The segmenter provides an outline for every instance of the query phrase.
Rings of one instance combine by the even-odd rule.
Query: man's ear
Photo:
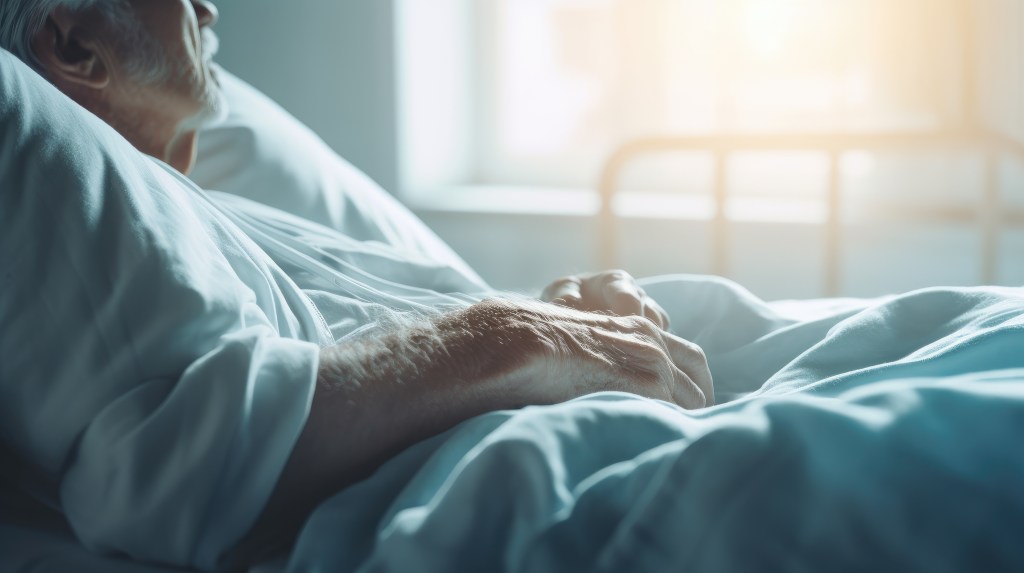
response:
[[[57,8],[50,14],[41,30],[37,33],[32,42],[37,60],[55,83],[66,82],[98,90],[105,88],[110,83],[110,72],[106,52],[97,40],[97,35],[79,15],[65,8]]]

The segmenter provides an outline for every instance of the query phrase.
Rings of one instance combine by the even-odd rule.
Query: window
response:
[[[400,10],[401,66],[406,187],[422,191],[455,185],[593,188],[606,157],[621,143],[640,136],[736,133],[934,131],[963,127],[974,120],[973,13],[968,0],[430,0],[403,0]],[[645,162],[633,178],[654,187],[703,185],[708,163],[699,157]],[[743,164],[777,163],[780,170],[800,170],[798,157],[776,162],[768,156],[737,161],[729,169],[743,171]],[[854,174],[873,164],[871,158],[852,158]],[[751,170],[745,180],[765,180]],[[808,170],[810,179],[820,178],[817,168]],[[780,171],[779,180],[793,179]]]

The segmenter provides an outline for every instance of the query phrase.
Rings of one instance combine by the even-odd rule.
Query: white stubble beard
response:
[[[215,33],[209,28],[202,28],[201,33],[201,40],[202,52],[200,56],[199,71],[203,76],[200,80],[203,90],[203,94],[198,94],[198,98],[202,105],[198,112],[183,122],[180,128],[180,132],[195,131],[208,126],[217,124],[226,118],[228,111],[228,105],[217,77],[218,67],[214,64],[213,59],[219,49],[219,40]]]

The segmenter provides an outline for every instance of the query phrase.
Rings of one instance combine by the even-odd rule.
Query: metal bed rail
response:
[[[912,151],[973,148],[979,150],[985,158],[985,178],[982,204],[976,208],[955,212],[958,218],[977,222],[982,236],[982,282],[993,284],[998,271],[999,236],[1003,227],[1024,225],[1024,211],[1003,208],[1000,192],[999,167],[1001,158],[1009,156],[1024,160],[1024,144],[1002,135],[979,132],[943,132],[914,134],[899,133],[790,135],[759,134],[680,137],[655,137],[633,140],[619,147],[605,163],[599,184],[600,202],[598,246],[604,268],[618,268],[619,221],[614,212],[614,199],[619,192],[622,171],[631,162],[640,157],[657,153],[689,151],[711,153],[714,161],[711,228],[712,272],[726,277],[730,271],[729,219],[726,207],[729,199],[728,163],[731,153],[754,151],[787,151],[824,152],[828,157],[828,187],[826,195],[826,217],[823,227],[825,251],[824,274],[825,296],[836,296],[840,294],[843,218],[842,176],[841,159],[848,152]]]

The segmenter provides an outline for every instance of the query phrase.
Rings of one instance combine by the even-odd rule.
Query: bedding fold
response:
[[[687,322],[697,316],[741,330],[725,337],[704,336],[717,384],[723,375],[740,373],[764,384],[732,402],[697,412],[624,394],[600,393],[563,404],[487,414],[400,455],[371,478],[323,503],[305,525],[287,571],[470,570],[519,571],[621,571],[880,570],[934,571],[1011,570],[1024,564],[1024,548],[1016,539],[1024,527],[1024,455],[1018,445],[1024,421],[1024,292],[1010,288],[930,289],[888,299],[837,305],[831,317],[818,314],[804,321],[786,320],[769,305],[722,280],[675,277],[656,280],[655,289],[678,330],[700,329],[704,322]],[[726,357],[745,366],[727,366]]]
[[[62,510],[79,541],[94,552],[125,555],[147,562],[212,569],[257,518],[304,424],[316,376],[320,345],[334,340],[309,298],[253,243],[199,196],[201,192],[166,166],[143,156],[99,119],[83,111],[5,51],[0,51],[0,179],[4,186],[0,198],[0,318],[0,436],[9,450],[48,484],[15,484],[51,497],[43,501]]]

